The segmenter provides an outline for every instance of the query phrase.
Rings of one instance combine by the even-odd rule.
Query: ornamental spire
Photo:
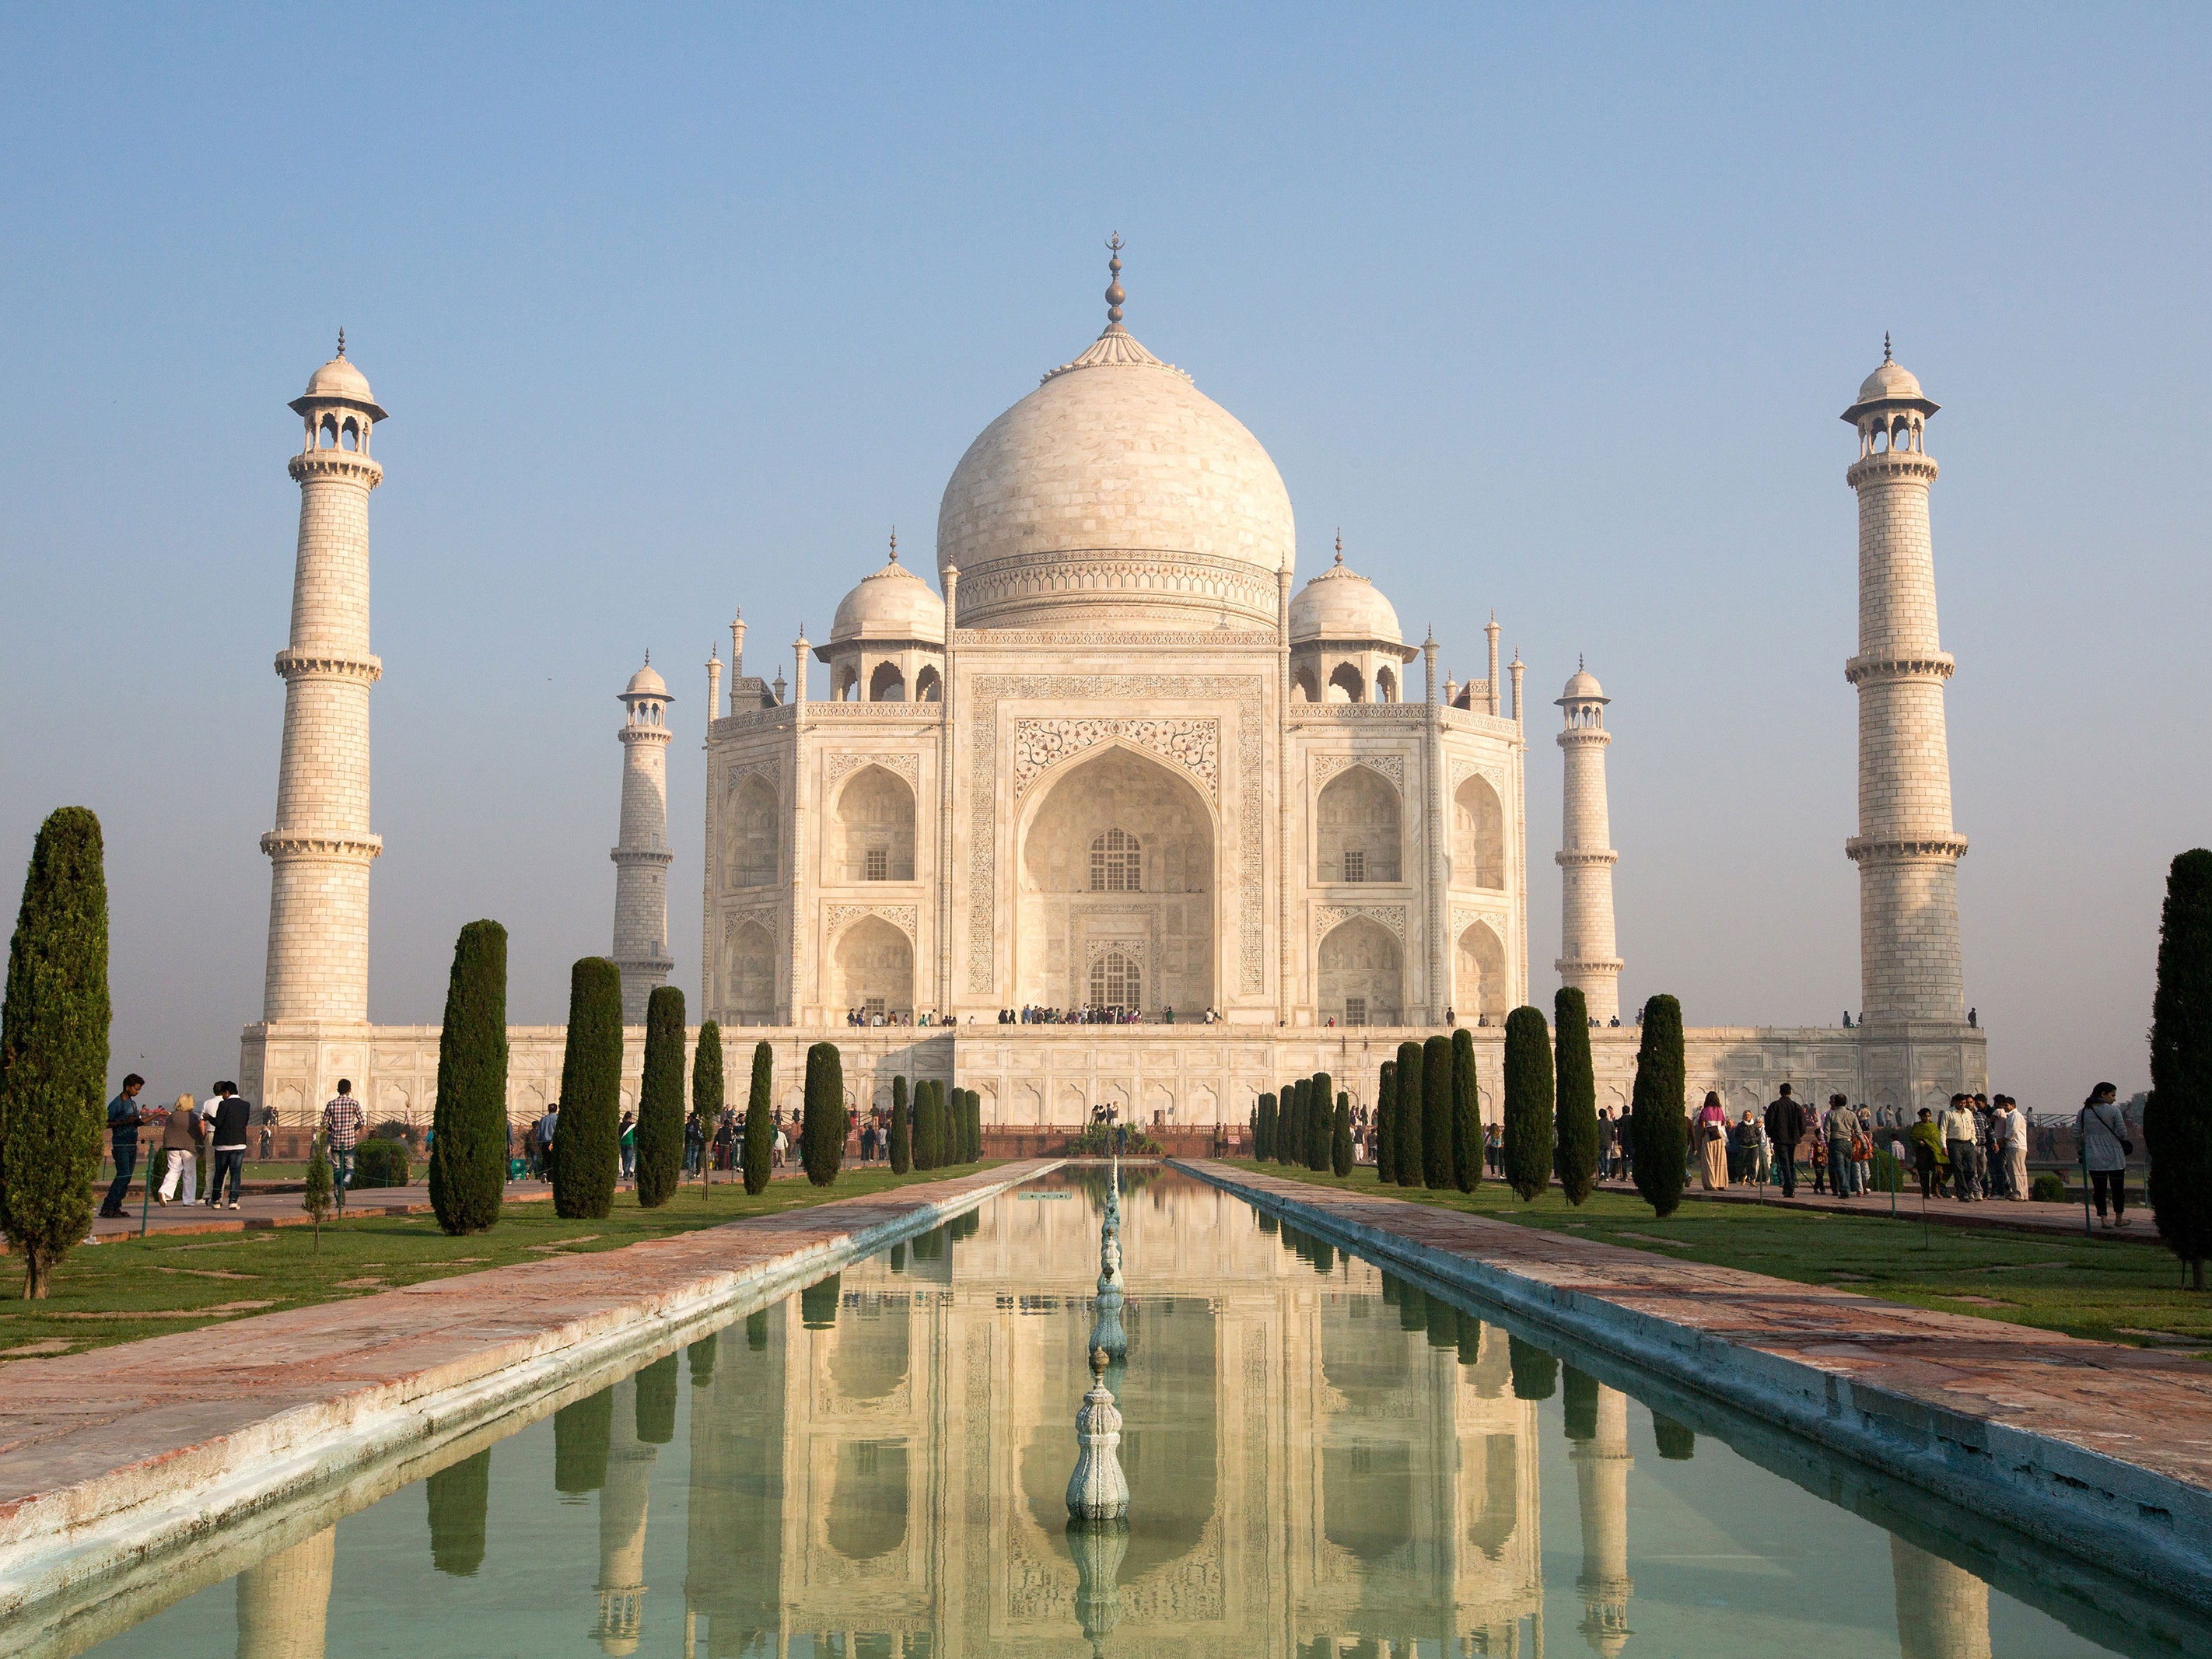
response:
[[[338,329],[337,355],[337,358],[343,359],[345,356],[345,337],[343,326]]]
[[[1886,330],[1884,339],[1884,365],[1889,364],[1893,361],[1890,332]]]
[[[898,554],[895,525],[890,531],[890,540],[889,562],[895,565],[898,562]]]
[[[1109,305],[1109,325],[1119,325],[1122,319],[1122,307],[1127,297],[1119,279],[1122,265],[1118,257],[1119,252],[1125,245],[1116,230],[1106,245],[1109,250],[1109,286],[1103,295]]]

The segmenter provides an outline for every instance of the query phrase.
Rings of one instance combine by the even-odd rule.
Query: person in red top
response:
[[[333,1184],[338,1208],[343,1209],[345,1190],[350,1178],[355,1150],[365,1125],[365,1115],[360,1103],[350,1095],[350,1079],[340,1079],[337,1096],[327,1102],[323,1113],[322,1122],[332,1169]]]

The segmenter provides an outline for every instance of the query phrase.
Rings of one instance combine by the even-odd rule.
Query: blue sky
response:
[[[15,9],[0,18],[0,861],[22,859],[46,811],[83,801],[106,825],[113,916],[116,1061],[179,1089],[228,1073],[259,1000],[274,787],[296,493],[284,476],[295,396],[341,325],[392,418],[376,435],[374,781],[374,1018],[434,1021],[457,927],[489,914],[512,930],[512,1018],[559,1020],[569,960],[607,947],[619,772],[617,693],[647,647],[673,684],[672,930],[680,983],[696,994],[702,660],[741,604],[751,663],[775,663],[876,562],[890,526],[924,554],[944,481],[971,436],[1097,331],[1106,233],[1125,236],[1129,325],[1269,446],[1299,515],[1301,578],[1322,568],[1332,532],[1464,677],[1492,606],[1529,665],[1532,967],[1547,993],[1557,942],[1558,689],[1583,652],[1613,698],[1611,781],[1625,995],[1677,992],[1692,1024],[1832,1022],[1857,1000],[1854,813],[1852,434],[1837,419],[1889,331],[1936,400],[1934,514],[1949,697],[1968,995],[1991,1030],[1992,1083],[2049,1111],[2102,1078],[2142,1086],[2159,900],[2172,854],[2212,840],[2206,699],[2211,24],[2202,9],[718,9],[616,16],[526,9]]]

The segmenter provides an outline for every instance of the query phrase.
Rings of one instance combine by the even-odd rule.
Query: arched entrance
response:
[[[1472,922],[1461,934],[1455,949],[1454,1008],[1461,1016],[1477,1015],[1486,1017],[1492,1024],[1503,1024],[1509,1007],[1504,946],[1497,933],[1485,921]]]
[[[913,1011],[913,950],[907,933],[879,916],[869,915],[852,923],[838,938],[835,947],[831,999],[834,1016],[857,1008],[871,1018],[910,1016]]]
[[[1211,810],[1195,787],[1177,769],[1127,748],[1114,744],[1093,751],[1042,781],[1018,829],[1014,966],[1016,1002],[1055,1008],[1109,1006],[1195,1014],[1214,1000],[1215,836]]]
[[[1340,924],[1322,939],[1317,956],[1317,1018],[1341,1025],[1397,1025],[1403,1019],[1402,953],[1398,940],[1389,930],[1370,917],[1356,916]]]

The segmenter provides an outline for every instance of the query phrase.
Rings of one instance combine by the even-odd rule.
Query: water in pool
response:
[[[1127,1358],[1108,1374],[1125,1422],[1119,1455],[1132,1495],[1127,1532],[1070,1535],[1066,1501],[1094,1313],[1104,1176],[1068,1172],[874,1258],[563,1406],[462,1443],[458,1462],[352,1512],[300,1521],[258,1564],[199,1589],[180,1564],[173,1599],[112,1635],[113,1609],[81,1624],[65,1649],[113,1655],[707,1656],[1207,1655],[1329,1656],[1600,1655],[2043,1656],[2195,1651],[2188,1621],[1960,1512],[1588,1357],[1574,1360],[1175,1172],[1122,1171]]]

